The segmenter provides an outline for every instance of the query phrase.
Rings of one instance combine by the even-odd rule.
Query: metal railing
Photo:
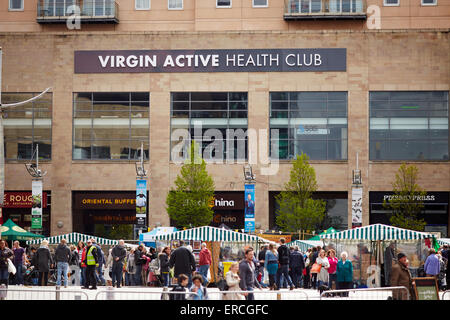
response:
[[[33,300],[89,300],[89,297],[87,293],[80,290],[62,289],[58,287],[54,287],[54,289],[27,288],[15,288],[7,287],[9,288],[0,287],[0,300],[23,300],[21,301]]]
[[[119,7],[115,0],[38,0],[37,7],[37,18],[45,18],[68,17],[78,13],[83,18],[96,18],[105,17],[118,19]]]
[[[139,291],[125,290],[115,290],[111,287],[106,290],[101,290],[96,293],[95,300],[170,300],[170,295],[184,296],[187,299],[193,294],[187,291],[185,293],[161,290],[143,290]],[[309,296],[303,291],[271,291],[254,289],[256,291],[214,291],[208,290],[208,296],[209,300],[227,300],[227,296],[234,294],[242,294],[240,295],[251,293],[254,295],[255,300],[309,300]]]
[[[335,290],[330,290],[322,292],[320,296],[320,300],[327,299],[335,299],[358,300],[387,300],[395,297],[395,295],[401,296],[405,298],[405,300],[410,300],[410,295],[409,291],[406,287],[401,286],[397,287],[393,287],[371,288],[355,289]],[[395,289],[397,293],[393,293]],[[402,294],[405,293],[405,295]]]
[[[365,14],[366,10],[366,0],[285,0],[285,9],[284,14],[287,15],[352,15],[358,15]]]

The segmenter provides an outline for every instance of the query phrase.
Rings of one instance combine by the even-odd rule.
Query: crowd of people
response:
[[[34,269],[30,277],[33,285],[47,286],[51,276],[57,286],[75,285],[87,289],[95,290],[99,286],[107,285],[119,288],[123,286],[156,286],[171,287],[174,292],[189,290],[189,298],[195,300],[208,298],[207,288],[210,280],[209,270],[212,263],[212,257],[206,243],[202,243],[198,264],[190,247],[180,240],[177,248],[172,251],[170,247],[147,249],[143,244],[130,248],[121,240],[105,254],[94,238],[85,243],[81,241],[76,245],[68,245],[66,240],[62,239],[56,249],[51,251],[45,239],[38,248],[23,249],[16,240],[10,250],[6,241],[0,240],[0,284],[24,285],[26,271]],[[278,244],[272,243],[261,247],[257,256],[252,247],[244,247],[244,258],[237,262],[233,262],[221,281],[216,284],[223,291],[246,291],[226,294],[224,299],[237,300],[254,300],[254,289],[270,288],[269,290],[304,288],[317,290],[321,292],[331,289],[349,289],[354,287],[353,264],[346,252],[341,252],[338,259],[335,249],[317,246],[301,253],[297,246],[288,248],[283,237]],[[423,266],[423,276],[433,277],[437,279],[440,289],[445,290],[449,281],[448,262],[448,246],[446,245],[437,252],[432,248]],[[390,260],[388,286],[404,286],[410,289],[410,296],[415,297],[412,288],[413,283],[406,254],[400,252]],[[396,292],[393,299],[405,299],[402,292]],[[184,298],[184,294],[171,294],[171,299]],[[11,274],[11,263],[15,268],[15,275]]]

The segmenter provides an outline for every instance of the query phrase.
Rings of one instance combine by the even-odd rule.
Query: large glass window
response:
[[[51,160],[52,98],[52,93],[46,93],[40,98],[24,105],[9,108],[5,108],[3,116],[5,151],[5,159],[10,160],[29,160],[34,152],[38,143],[39,145],[39,158],[43,160]],[[2,103],[7,104],[25,101],[37,95],[37,93],[2,93]]]
[[[448,92],[442,91],[398,91],[396,92],[370,92],[370,160],[449,160],[449,141]]]
[[[16,10],[19,11],[23,11],[24,9],[24,1],[22,0],[9,0],[9,10],[12,11]]]
[[[172,132],[171,143],[171,160],[185,158],[187,155],[186,151],[190,144],[192,138],[198,141],[202,141],[202,157],[207,161],[243,160],[247,159],[247,92],[175,92],[171,94],[171,128]]]
[[[347,159],[347,92],[270,92],[270,118],[271,140],[271,158],[288,159],[293,159],[302,152],[307,154],[312,160],[340,160]],[[278,142],[278,155],[273,147]],[[278,137],[274,136],[274,129],[278,130]]]
[[[148,160],[149,152],[149,92],[125,92],[105,93],[96,92],[92,93],[74,93],[73,134],[73,160],[123,160],[138,159],[140,155],[141,142],[144,147],[144,157]]]

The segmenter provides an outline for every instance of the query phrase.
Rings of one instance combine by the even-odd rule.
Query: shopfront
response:
[[[244,229],[244,192],[215,192],[214,198],[213,209],[214,211],[213,220],[210,226],[219,227],[223,225],[234,230],[235,229]]]
[[[135,236],[136,212],[136,191],[77,191],[73,193],[73,231],[108,238],[115,239],[122,238],[131,239]]]
[[[437,192],[433,191],[428,193],[423,199],[424,208],[418,218],[425,220],[427,224],[424,231],[427,232],[440,232],[440,237],[445,238],[448,236],[449,214],[449,192]],[[369,192],[370,210],[370,224],[380,223],[390,225],[389,211],[383,207],[383,202],[385,199],[388,203],[393,196],[393,192]]]
[[[31,221],[32,197],[32,191],[5,191],[4,198],[4,202],[2,208],[0,208],[2,215],[3,223],[9,219],[10,219],[16,224],[28,231],[35,232],[34,230],[31,230]],[[49,237],[50,233],[51,191],[43,191],[42,196],[42,234]]]

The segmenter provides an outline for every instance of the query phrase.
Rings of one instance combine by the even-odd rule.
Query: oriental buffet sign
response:
[[[346,48],[318,48],[316,49],[228,49],[206,50],[118,50],[96,51],[75,51],[74,60],[75,73],[79,74],[92,73],[165,73],[208,72],[312,72],[335,71],[346,71]]]

